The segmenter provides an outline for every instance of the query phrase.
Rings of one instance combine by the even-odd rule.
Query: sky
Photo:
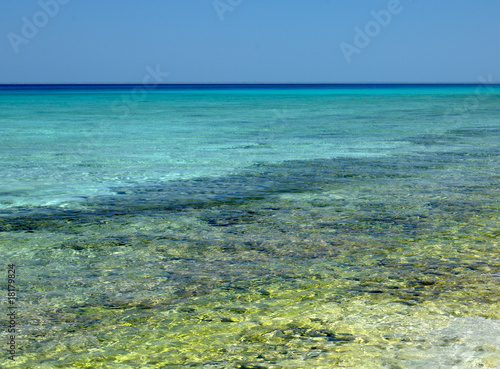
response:
[[[0,0],[0,83],[312,83],[479,83],[500,81],[500,0],[494,0],[21,0]]]

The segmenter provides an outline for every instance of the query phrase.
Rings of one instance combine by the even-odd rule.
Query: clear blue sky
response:
[[[236,83],[240,82],[293,83],[422,82],[479,82],[479,78],[500,81],[500,0],[398,0],[366,0],[215,0],[202,0],[0,0],[0,83],[140,83],[154,69],[161,83]]]

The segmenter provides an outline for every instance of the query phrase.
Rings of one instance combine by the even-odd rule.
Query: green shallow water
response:
[[[401,368],[500,368],[499,249],[500,221],[499,152],[494,139],[500,133],[499,129],[466,129],[437,134],[422,134],[405,138],[421,149],[402,156],[301,160],[255,165],[230,175],[113,188],[116,195],[94,196],[78,208],[22,207],[2,210],[0,221],[2,247],[10,262],[18,263],[20,354],[14,364],[2,358],[3,367],[36,368]],[[490,144],[479,144],[487,136]]]

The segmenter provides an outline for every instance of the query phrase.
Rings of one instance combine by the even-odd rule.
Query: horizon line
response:
[[[17,89],[40,88],[60,88],[58,89],[85,87],[102,87],[106,88],[137,87],[143,86],[149,90],[153,90],[157,88],[187,88],[191,87],[202,88],[206,88],[215,87],[219,88],[250,87],[270,88],[275,87],[337,87],[394,87],[423,86],[427,87],[480,86],[496,86],[500,87],[500,82],[493,82],[489,83],[479,82],[367,82],[345,83],[254,83],[247,83],[243,82],[237,83],[202,83],[162,83],[154,84],[132,83],[0,83],[0,89]]]
[[[119,82],[88,82],[90,83],[82,82],[62,82],[40,83],[0,83],[0,86],[15,85],[144,85],[221,85],[360,85],[389,84],[395,85],[420,84],[427,84],[431,85],[440,84],[500,84],[500,81],[490,82],[485,83],[480,81],[476,82],[414,82],[408,81],[410,82],[183,82],[161,83],[156,84],[152,83]]]

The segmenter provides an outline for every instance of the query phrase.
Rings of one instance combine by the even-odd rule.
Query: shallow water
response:
[[[467,368],[500,366],[499,279],[498,247],[500,218],[498,90],[435,89],[263,91],[153,91],[126,111],[121,104],[128,91],[71,93],[1,93],[2,179],[0,230],[1,253],[18,268],[20,331],[15,364],[2,357],[2,366],[26,368],[155,368],[170,367],[243,368]]]

